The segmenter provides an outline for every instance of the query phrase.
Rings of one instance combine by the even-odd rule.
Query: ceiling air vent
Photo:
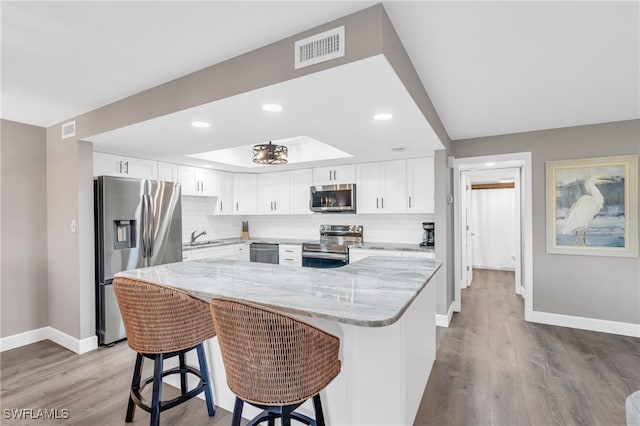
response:
[[[71,121],[66,123],[62,125],[62,139],[63,139],[75,136],[76,130],[76,123],[75,121]]]
[[[295,42],[295,69],[301,68],[340,57],[345,56],[345,27],[343,26],[300,40]]]

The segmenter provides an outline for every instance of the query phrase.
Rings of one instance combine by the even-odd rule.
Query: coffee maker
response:
[[[435,229],[434,222],[423,222],[423,240],[420,244],[420,246],[429,247],[434,247],[435,243]]]

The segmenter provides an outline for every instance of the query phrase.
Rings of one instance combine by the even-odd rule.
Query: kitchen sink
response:
[[[224,242],[221,240],[201,240],[191,243],[187,243],[183,244],[184,246],[189,247],[194,247],[198,246],[209,245],[221,244]]]

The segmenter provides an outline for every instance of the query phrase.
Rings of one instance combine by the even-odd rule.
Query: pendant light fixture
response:
[[[259,164],[287,164],[288,160],[288,148],[283,145],[273,145],[271,141],[267,144],[258,144],[253,146],[253,162]]]

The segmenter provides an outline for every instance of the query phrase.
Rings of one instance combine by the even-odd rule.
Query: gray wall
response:
[[[0,193],[2,198],[0,220],[0,228],[2,229],[0,258],[1,318],[0,338],[48,326],[46,240],[46,164],[45,129],[1,119],[0,166]]]
[[[640,154],[640,120],[609,123],[457,141],[452,142],[452,154],[457,158],[520,152],[532,152],[533,249],[534,311],[538,311],[630,323],[640,323],[640,262],[638,258],[622,258],[547,254],[545,242],[545,161],[633,154]]]

